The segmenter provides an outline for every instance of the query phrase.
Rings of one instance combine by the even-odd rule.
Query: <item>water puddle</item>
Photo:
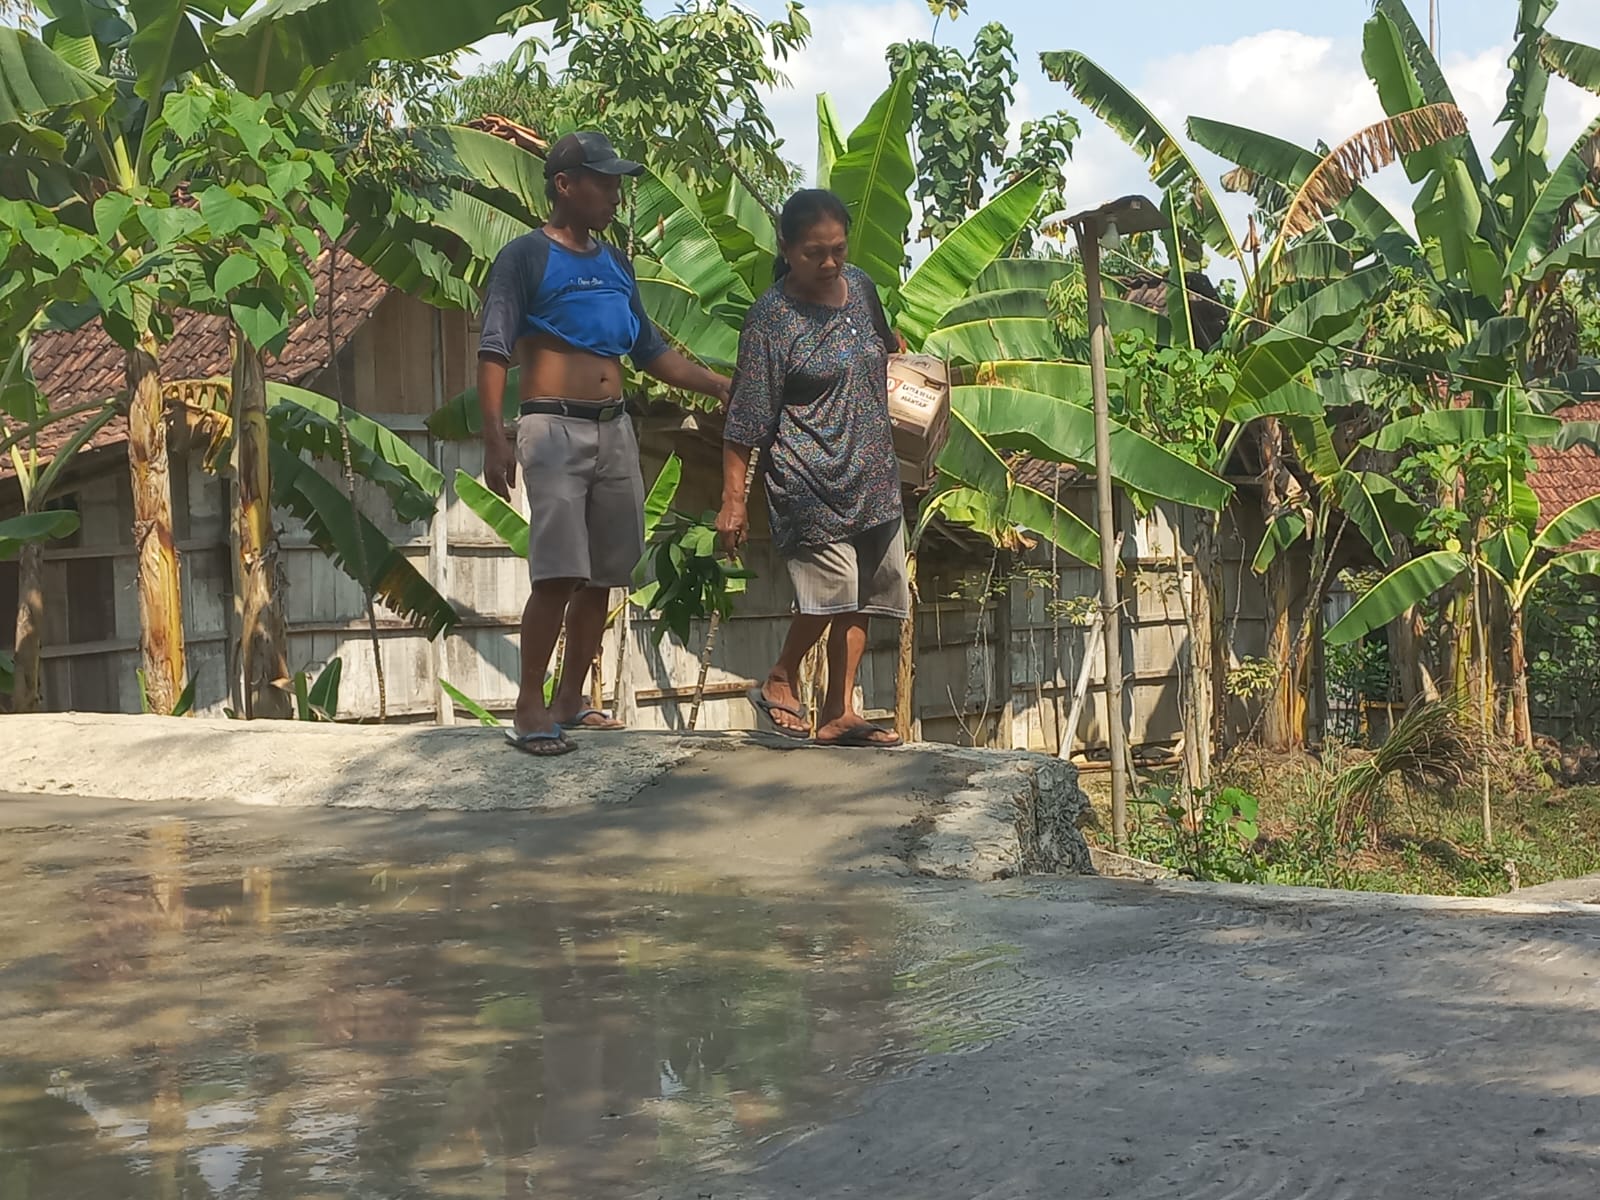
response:
[[[840,1110],[862,1083],[908,1055],[969,1044],[983,1034],[951,1009],[948,973],[964,966],[897,970],[895,905],[858,896],[772,897],[693,875],[645,882],[551,870],[487,842],[422,866],[326,850],[289,858],[246,822],[154,818],[0,831],[0,1195],[10,1200],[221,1200],[231,1198],[599,1197],[630,1194],[726,1157],[737,1158]],[[903,1012],[923,993],[940,998],[933,1026],[908,1031]]]

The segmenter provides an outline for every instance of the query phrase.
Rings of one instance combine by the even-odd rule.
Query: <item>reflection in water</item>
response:
[[[603,879],[557,879],[503,855],[445,867],[239,866],[182,821],[163,821],[132,837],[130,853],[51,862],[61,835],[23,834],[0,855],[0,1082],[0,1196],[5,1200],[332,1197],[595,1197],[626,1192],[802,1125],[882,1066],[890,1044],[885,1007],[895,991],[890,910],[858,899],[777,902],[704,881],[680,881],[639,893]]]

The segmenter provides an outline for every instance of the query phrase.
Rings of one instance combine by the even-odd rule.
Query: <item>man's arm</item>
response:
[[[699,393],[717,400],[725,408],[729,398],[730,380],[692,361],[676,350],[670,348],[649,361],[643,369],[651,376],[670,386]]]
[[[516,482],[517,459],[505,433],[503,403],[508,374],[508,363],[492,356],[480,356],[478,368],[478,389],[481,413],[481,426],[484,445],[484,474],[486,487],[508,502]]]

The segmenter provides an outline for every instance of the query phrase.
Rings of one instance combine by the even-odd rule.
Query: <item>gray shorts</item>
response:
[[[574,578],[596,587],[630,587],[633,570],[644,554],[643,484],[634,429],[626,415],[607,421],[539,413],[521,416],[517,430],[517,454],[529,506],[529,572],[531,581]]]
[[[902,619],[908,616],[910,602],[903,522],[896,519],[843,542],[799,549],[786,562],[796,598],[796,608],[803,615],[822,616],[856,612]]]

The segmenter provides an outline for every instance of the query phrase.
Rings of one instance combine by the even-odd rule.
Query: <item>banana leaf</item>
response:
[[[974,282],[969,291],[973,294],[995,291],[1030,290],[1046,292],[1057,283],[1081,273],[1076,260],[1062,259],[1000,258],[990,263]]]
[[[831,97],[827,93],[818,94],[816,102],[818,125],[818,151],[816,181],[818,188],[830,188],[832,172],[836,163],[846,152],[846,140],[842,125]]]
[[[455,479],[456,496],[494,532],[517,557],[526,559],[528,553],[529,523],[518,511],[472,476],[458,468]]]
[[[1547,35],[1541,41],[1539,53],[1547,67],[1575,85],[1600,95],[1600,48]]]
[[[1048,293],[1042,290],[1015,289],[972,294],[953,305],[938,321],[936,328],[952,327],[983,320],[1017,318],[1051,319],[1052,313]]]
[[[468,696],[458,688],[441,678],[438,682],[440,687],[452,701],[455,707],[459,708],[478,720],[479,724],[486,727],[499,728],[503,723],[480,703]]]
[[[1293,143],[1253,129],[1198,117],[1189,117],[1189,136],[1217,156],[1242,167],[1254,175],[1278,184],[1291,194],[1297,192],[1321,162],[1321,157]],[[1413,241],[1403,224],[1364,187],[1359,187],[1334,211],[1368,241],[1389,235]]]
[[[1247,399],[1265,398],[1293,380],[1325,354],[1331,353],[1328,344],[1351,339],[1364,328],[1364,314],[1368,306],[1389,283],[1388,271],[1381,267],[1369,267],[1322,289],[1250,345],[1241,357],[1236,391]]]
[[[1523,277],[1563,241],[1571,217],[1570,204],[1591,186],[1592,164],[1600,144],[1600,118],[1596,118],[1582,133],[1543,186],[1511,250],[1506,271],[1506,284]]]
[[[1093,408],[1093,398],[1090,368],[1084,364],[1064,362],[997,361],[980,364],[972,374],[972,382],[981,386],[994,386],[1030,392],[1084,408]],[[1122,388],[1123,372],[1110,368],[1107,372],[1108,391],[1114,393]]]
[[[303,523],[313,543],[349,575],[399,616],[427,632],[431,641],[460,622],[455,610],[390,540],[360,512],[352,507],[345,493],[292,451],[273,443],[270,450],[274,505],[293,514]]]
[[[731,324],[741,324],[744,313],[754,299],[751,291],[728,263],[694,196],[679,179],[648,172],[639,179],[632,217],[641,240],[649,253],[663,264],[672,277],[694,292],[701,308]]]
[[[1463,408],[1428,412],[1392,421],[1363,440],[1362,444],[1381,451],[1397,451],[1408,445],[1458,444],[1493,436],[1500,431],[1502,420],[1499,411],[1483,408]],[[1532,443],[1546,443],[1558,436],[1562,428],[1558,418],[1518,411],[1513,417],[1515,431]]]
[[[416,128],[407,135],[420,152],[430,173],[464,187],[531,226],[539,226],[549,211],[542,159],[526,150],[493,134],[459,125],[449,124]]]
[[[1042,53],[1041,61],[1047,76],[1066,85],[1076,98],[1094,112],[1146,161],[1152,181],[1163,191],[1194,197],[1199,231],[1206,244],[1238,264],[1240,272],[1248,276],[1246,260],[1239,245],[1204,177],[1181,145],[1152,112],[1126,88],[1085,55],[1075,51]]]
[[[1600,530],[1600,495],[1595,495],[1571,506],[1553,518],[1533,543],[1535,551],[1550,550],[1559,550],[1584,537]]]
[[[437,439],[444,441],[465,441],[479,436],[482,431],[482,420],[478,389],[474,386],[454,397],[427,418],[425,424],[430,434]],[[502,405],[503,421],[508,424],[517,421],[520,411],[520,368],[513,367],[508,371]]]
[[[1095,460],[1094,414],[1089,409],[1037,393],[1011,388],[987,386],[960,386],[952,389],[951,408],[996,448],[1020,450],[1051,462],[1068,462],[1092,468]],[[1234,492],[1230,484],[1129,428],[1113,421],[1111,425],[1111,475],[1117,483],[1143,494],[1215,511],[1224,507]]]
[[[1270,521],[1252,563],[1252,570],[1259,575],[1264,575],[1280,554],[1304,535],[1307,528],[1307,522],[1300,513],[1281,513]]]
[[[211,56],[241,89],[251,94],[294,91],[313,75],[325,81],[357,77],[373,61],[423,59],[459,50],[497,32],[503,16],[519,9],[525,24],[559,19],[567,13],[565,0],[538,0],[530,5],[519,0],[304,0],[271,0],[210,37]]]
[[[988,267],[1016,240],[1038,209],[1046,186],[1041,172],[1032,172],[1003,190],[946,237],[899,289],[903,307],[897,323],[913,346],[921,344],[951,308],[966,295]]]
[[[0,520],[0,562],[15,558],[26,544],[68,537],[79,529],[79,516],[76,512],[51,510]]]
[[[829,185],[844,201],[852,216],[851,259],[882,288],[894,288],[900,284],[912,214],[908,194],[917,177],[908,142],[913,121],[913,83],[910,73],[901,74],[871,108],[865,120],[848,138],[845,153],[833,164]]]
[[[691,288],[671,275],[661,264],[642,259],[637,264],[639,288],[647,313],[660,330],[685,353],[707,366],[730,369],[737,360],[739,328],[705,311]]]
[[[974,526],[999,545],[1008,540],[1012,526],[1021,526],[1053,542],[1065,552],[1094,567],[1100,563],[1098,538],[1089,526],[1050,497],[1019,484],[1006,460],[959,411],[952,411],[949,440],[937,463],[940,473],[964,486],[954,492],[946,491],[938,497],[940,505],[954,518]]]
[[[1441,550],[1428,553],[1413,559],[1389,574],[1355,604],[1326,634],[1326,643],[1332,647],[1348,644],[1388,624],[1413,606],[1422,602],[1463,575],[1469,566],[1466,556],[1458,552]]]
[[[113,82],[100,74],[75,67],[26,30],[0,26],[0,126],[27,123],[30,118],[46,113],[67,110],[86,120],[94,119],[104,112],[113,99]]]
[[[502,249],[513,240],[532,231],[534,227],[522,219],[462,190],[448,187],[438,198],[402,194],[397,198],[396,211],[418,227],[433,227],[460,240],[474,260],[471,283],[486,282],[489,268]]]
[[[358,476],[382,488],[389,497],[398,520],[409,523],[432,517],[445,477],[432,463],[387,427],[365,415],[345,407],[343,414],[350,441],[352,468]],[[267,382],[268,417],[274,439],[298,453],[309,453],[328,462],[342,463],[343,443],[339,430],[340,404],[324,395],[285,384]]]
[[[1374,7],[1390,19],[1398,33],[1403,50],[1415,76],[1425,104],[1457,104],[1456,98],[1426,36],[1412,16],[1404,0],[1376,0]],[[1461,149],[1461,154],[1472,180],[1474,189],[1483,194],[1488,186],[1487,176],[1472,139],[1466,138]]]
[[[1050,319],[1031,317],[1006,317],[974,320],[936,330],[925,340],[923,352],[951,361],[977,364],[990,361],[1011,360],[1053,361],[1062,357],[1062,347],[1054,324]]]

